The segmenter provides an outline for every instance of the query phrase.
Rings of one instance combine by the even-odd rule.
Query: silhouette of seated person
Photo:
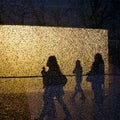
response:
[[[61,81],[63,76],[62,71],[61,73],[60,68],[58,64],[57,60],[55,56],[51,56],[48,58],[47,65],[49,69],[46,72],[44,66],[43,69],[41,72],[43,76],[43,80],[44,88],[45,89],[43,97],[44,103],[44,107],[39,118],[39,120],[43,120],[45,116],[49,116],[47,117],[52,120],[52,118],[56,117],[56,110],[54,100],[54,98],[55,96],[61,106],[66,116],[64,120],[71,120],[71,118],[72,118],[66,105],[63,100],[64,91],[63,88],[64,85],[62,81]]]

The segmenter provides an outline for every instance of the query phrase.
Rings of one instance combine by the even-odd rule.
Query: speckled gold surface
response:
[[[0,76],[22,76],[37,75],[41,75],[41,71],[42,67],[47,65],[46,64],[47,60],[50,55],[55,55],[57,58],[62,72],[67,75],[71,75],[73,70],[75,66],[75,62],[78,58],[79,59],[83,68],[83,74],[84,74],[89,71],[90,68],[94,59],[94,55],[98,52],[102,54],[105,64],[105,70],[107,74],[108,68],[108,38],[107,31],[105,30],[91,29],[69,28],[49,27],[27,26],[0,26],[0,57],[1,55],[0,62]]]
[[[67,75],[72,75],[72,72],[75,66],[75,60],[79,59],[83,68],[83,74],[89,71],[91,66],[94,59],[94,55],[98,52],[102,54],[105,64],[105,68],[106,74],[108,71],[108,34],[106,30],[91,29],[69,28],[49,27],[27,26],[0,26],[0,76],[24,76],[41,75],[41,70],[44,65],[47,70],[46,64],[47,60],[50,55],[54,55],[56,56],[62,72]],[[33,119],[37,116],[40,111],[38,109],[39,104],[39,99],[42,100],[37,93],[43,92],[42,78],[13,78],[15,79],[10,78],[4,79],[0,78],[0,93],[1,97],[0,102],[2,101],[4,106],[2,117],[4,120],[10,119],[10,120],[18,118],[22,120],[25,118],[29,120],[30,118]],[[68,90],[73,91],[75,86],[75,77],[68,77],[68,82],[64,89]],[[87,89],[91,90],[90,84],[85,81],[85,77],[84,75],[82,86],[84,90]],[[10,114],[12,113],[8,111],[13,111],[13,115]],[[108,80],[105,84],[108,85]],[[22,92],[22,97],[20,96]],[[11,99],[11,95],[13,96]],[[19,105],[16,107],[14,106]],[[24,102],[24,107],[23,105]]]
[[[84,74],[90,67],[93,61],[94,56],[97,52],[101,53],[103,57],[106,64],[107,66],[108,56],[108,40],[107,31],[105,30],[84,29],[74,28],[61,28],[49,27],[45,27],[15,26],[0,26],[0,57],[1,55],[0,64],[0,69],[1,67],[0,74],[2,76],[6,76],[15,75],[13,76],[21,75],[19,76],[26,75],[40,75],[40,73],[42,66],[45,66],[47,60],[50,55],[55,55],[57,58],[60,65],[61,69],[64,73],[65,74],[71,74],[73,69],[75,65],[75,61],[78,59],[80,60],[84,70]]]
[[[43,66],[45,66],[47,70],[46,64],[47,60],[50,55],[54,55],[56,56],[62,72],[67,75],[72,75],[72,72],[75,66],[75,62],[78,58],[79,59],[83,68],[83,74],[85,74],[89,71],[91,66],[94,59],[94,55],[98,52],[102,54],[105,64],[105,72],[108,73],[108,35],[106,30],[94,29],[90,29],[70,28],[48,27],[28,26],[0,26],[0,57],[1,55],[0,62],[0,76],[24,76],[41,75],[41,70]],[[11,91],[17,93],[15,92],[21,93],[23,88],[21,87],[25,86],[25,87],[28,92],[33,91],[39,90],[41,88],[42,90],[42,78],[33,78],[29,79],[25,78],[25,79],[21,78],[23,79],[8,79],[6,80],[10,82],[2,82],[5,80],[1,79],[0,78],[1,84],[1,88],[4,88],[0,91],[7,92],[5,91],[9,92]],[[74,88],[75,82],[75,78],[73,77],[68,77],[68,81],[69,81],[66,86],[67,89],[71,89]],[[88,88],[89,84],[85,81],[85,77],[83,77],[83,87]],[[108,80],[105,81],[107,81],[106,85],[108,85]]]

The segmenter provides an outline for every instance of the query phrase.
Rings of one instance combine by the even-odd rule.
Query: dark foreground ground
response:
[[[107,94],[104,101],[103,110],[102,112],[99,112],[92,100],[93,95],[91,91],[89,90],[85,90],[85,91],[87,98],[85,103],[83,104],[80,99],[80,95],[77,95],[76,100],[76,102],[72,104],[70,100],[70,97],[73,92],[74,91],[65,91],[65,93],[64,100],[73,118],[73,120],[119,120],[120,114],[119,112],[120,106],[119,102],[120,100],[118,83],[117,85],[112,85],[108,92],[107,93]],[[38,117],[43,107],[43,103],[42,99],[43,93],[26,93],[24,94],[1,94],[0,97],[0,120],[33,120],[33,119]],[[57,111],[57,118],[54,120],[64,120],[65,115],[57,100],[55,98],[55,102]]]

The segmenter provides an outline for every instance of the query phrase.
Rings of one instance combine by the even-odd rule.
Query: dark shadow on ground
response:
[[[30,120],[30,114],[28,102],[26,95],[27,94],[22,93],[24,94],[14,94],[10,93],[12,94],[0,94],[0,120]]]
[[[41,111],[43,106],[43,102],[42,99],[43,93],[28,93],[24,94],[4,94],[0,95],[0,111],[1,109],[0,115],[0,119],[7,120],[32,120],[37,117],[38,117]],[[82,103],[82,101],[80,99],[81,96],[79,94],[76,96],[75,103],[71,103],[70,98],[71,94],[72,96],[73,91],[65,91],[64,100],[69,109],[71,114],[73,118],[73,120],[117,120],[113,118],[114,111],[112,97],[111,95],[108,95],[105,99],[103,107],[103,111],[101,113],[97,112],[96,107],[92,100],[92,92],[88,90],[85,90],[85,93],[87,97],[86,102],[87,103]],[[65,115],[58,102],[56,99],[54,99],[57,111],[57,118],[54,120],[63,120]],[[34,104],[38,105],[36,108]]]

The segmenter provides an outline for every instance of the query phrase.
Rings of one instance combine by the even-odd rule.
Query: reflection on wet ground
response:
[[[40,93],[27,93],[27,95],[23,94],[4,94],[0,95],[0,100],[1,114],[0,112],[1,119],[8,120],[33,120],[33,119],[38,117],[40,112],[41,112],[43,106],[42,95],[44,94]],[[93,102],[92,99],[92,95],[91,91],[85,91],[87,98],[85,103],[82,103],[81,99],[80,101],[80,95],[77,96],[76,99],[75,103],[71,103],[70,98],[72,91],[66,91],[65,93],[64,100],[68,107],[71,114],[73,118],[73,120],[113,120],[113,112],[114,110],[112,101],[112,97],[108,96],[106,96],[104,103],[102,112],[100,112]],[[61,108],[56,99],[54,99],[57,111],[57,118],[54,120],[63,120],[65,116],[64,113]]]
[[[3,120],[33,120],[38,117],[42,110],[43,106],[43,95],[42,80],[29,79],[23,80],[25,81],[17,79],[17,80],[12,79],[11,82],[2,83],[3,80],[1,80],[0,89],[0,119]],[[103,106],[99,106],[100,109],[95,105],[92,99],[93,98],[93,94],[91,90],[91,86],[86,83],[83,83],[83,86],[82,86],[87,98],[85,103],[83,103],[80,99],[80,94],[76,95],[75,103],[71,103],[70,98],[74,91],[74,87],[75,83],[71,80],[69,80],[69,81],[65,87],[65,91],[64,100],[72,116],[73,120],[118,120],[120,115],[119,112],[120,106],[119,102],[120,100],[120,96],[119,92],[120,90],[119,85],[120,87],[120,82],[114,83],[113,83],[108,87],[110,88],[106,87],[105,92],[105,98]],[[57,111],[57,116],[54,120],[64,120],[65,115],[61,107],[56,99],[54,99]],[[120,80],[118,76],[118,81]]]

